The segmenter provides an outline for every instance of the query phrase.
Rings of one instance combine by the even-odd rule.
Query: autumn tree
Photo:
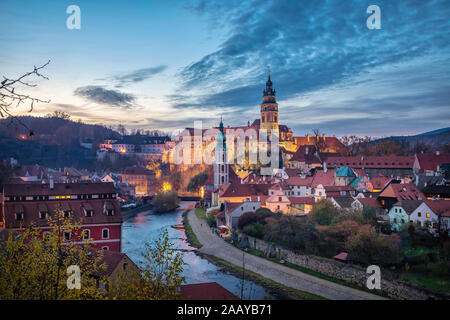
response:
[[[319,225],[330,225],[338,214],[338,210],[337,209],[330,200],[326,199],[321,199],[315,203],[311,211],[308,216],[310,219]]]
[[[198,192],[201,186],[202,187],[203,186],[208,178],[208,172],[202,172],[196,175],[191,178],[187,187],[187,191],[192,192]]]
[[[0,299],[12,299],[19,300],[26,299],[49,300],[72,299],[103,299],[103,294],[97,285],[98,275],[107,267],[101,263],[102,259],[101,251],[93,255],[88,240],[83,240],[80,224],[71,218],[64,217],[63,212],[58,208],[54,215],[48,218],[51,229],[42,236],[42,231],[31,226],[18,235],[11,231],[6,241],[0,243]],[[80,266],[81,284],[81,289],[68,289],[67,282],[67,268],[72,265]],[[70,233],[73,241],[66,241],[64,235]],[[74,244],[77,240],[83,244]]]
[[[162,213],[169,212],[174,210],[178,207],[179,201],[178,195],[176,191],[175,190],[171,190],[169,191],[158,191],[154,196],[152,202],[153,207],[153,211],[157,213]]]

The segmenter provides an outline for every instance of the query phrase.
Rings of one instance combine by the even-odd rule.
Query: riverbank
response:
[[[250,271],[264,278],[286,287],[329,299],[340,300],[374,300],[383,299],[382,297],[322,279],[313,276],[305,273],[247,253],[240,250],[227,243],[214,234],[204,220],[201,221],[195,214],[193,209],[188,214],[188,221],[199,242],[204,245],[197,251],[199,253],[213,256],[239,268],[245,259],[245,266],[246,270]]]
[[[144,204],[131,209],[126,210],[122,209],[120,210],[123,218],[123,221],[125,221],[134,216],[138,213],[144,211],[153,209],[151,204]]]

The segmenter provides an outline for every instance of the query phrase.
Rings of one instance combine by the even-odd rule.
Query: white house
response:
[[[448,230],[448,228],[444,229],[449,223],[447,218],[450,216],[450,201],[446,200],[425,200],[411,213],[410,217],[410,221],[421,225],[422,226],[429,228],[430,232],[435,233],[436,235],[439,225],[441,224],[441,229]],[[442,225],[443,221],[444,225]]]
[[[231,229],[237,228],[239,219],[242,214],[248,212],[254,212],[261,207],[260,202],[256,201],[246,201],[238,203],[233,203],[226,201],[225,204],[225,222],[227,226]]]

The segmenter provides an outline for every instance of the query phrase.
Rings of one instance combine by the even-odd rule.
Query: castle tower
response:
[[[261,117],[260,122],[261,124],[260,128],[267,130],[268,136],[274,130],[278,131],[279,127],[278,122],[278,105],[276,101],[276,91],[272,87],[272,82],[270,76],[270,69],[269,71],[268,80],[267,80],[265,89],[263,91],[263,101],[261,105]]]
[[[221,120],[219,127],[220,132],[216,138],[216,144],[214,152],[214,188],[220,187],[224,183],[229,183],[229,167],[227,163],[227,159],[226,138],[224,133],[224,129],[222,119]]]

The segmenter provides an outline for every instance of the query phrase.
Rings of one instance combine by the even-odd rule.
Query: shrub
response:
[[[264,235],[264,228],[262,224],[258,223],[254,223],[252,224],[246,225],[243,230],[244,232],[250,236],[257,238],[262,239]]]
[[[158,213],[162,213],[171,211],[175,210],[178,206],[179,202],[178,195],[176,191],[172,190],[173,191],[161,191],[155,194],[152,201],[153,209],[154,212]]]
[[[243,230],[246,225],[255,223],[259,223],[263,225],[265,224],[265,219],[269,217],[273,217],[278,215],[273,213],[268,209],[264,208],[260,208],[253,212],[246,212],[242,214],[239,218],[238,223],[238,228],[242,230]]]
[[[308,216],[310,219],[320,225],[330,225],[334,218],[338,216],[338,211],[331,201],[327,199],[322,199],[315,203],[311,211]]]

